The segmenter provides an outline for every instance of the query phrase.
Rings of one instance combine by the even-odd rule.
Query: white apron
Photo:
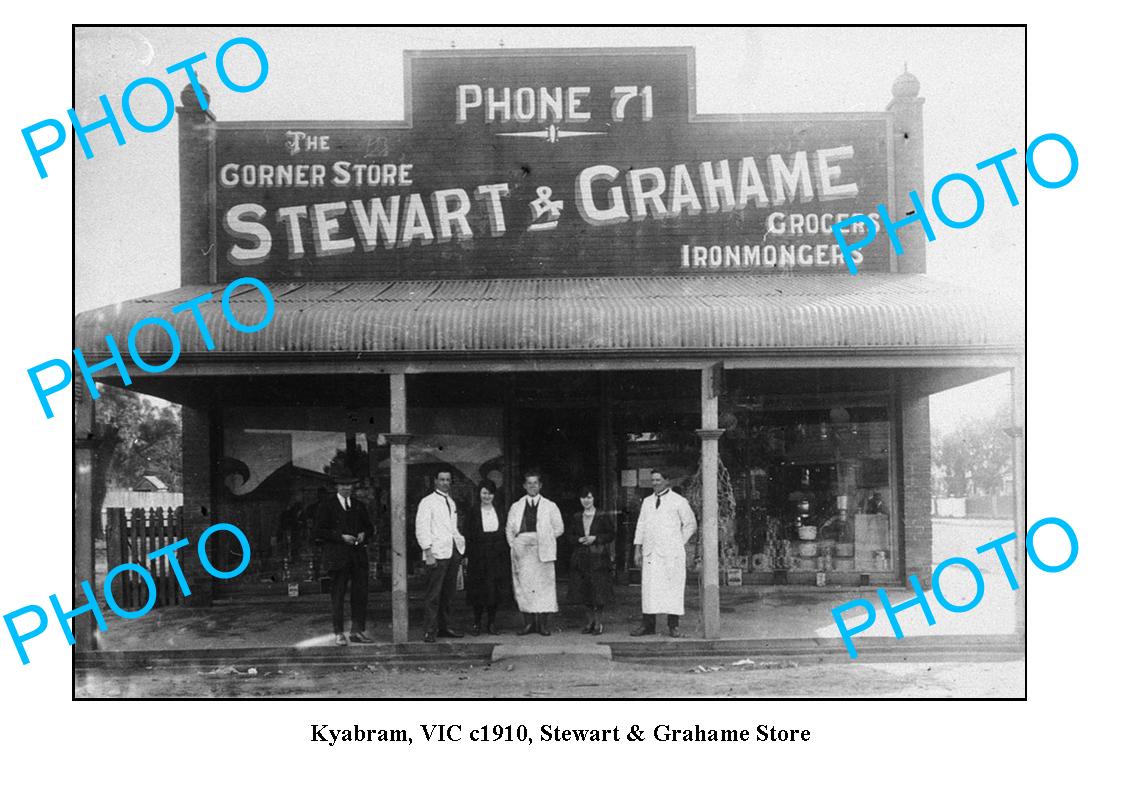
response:
[[[649,557],[645,555],[642,567],[642,614],[671,614],[680,616],[684,614],[684,594],[686,582],[685,555],[677,559],[671,557],[655,556]]]
[[[696,520],[687,500],[676,493],[669,492],[661,498],[659,509],[655,508],[656,499],[654,495],[647,497],[643,503],[637,525],[634,543],[642,546],[642,613],[684,615],[684,595],[686,580],[686,558],[684,546],[696,530]]]
[[[526,613],[553,613],[558,611],[555,577],[555,565],[554,561],[542,562],[539,557],[537,533],[524,533],[516,536],[511,546],[511,562],[514,593],[519,610]]]

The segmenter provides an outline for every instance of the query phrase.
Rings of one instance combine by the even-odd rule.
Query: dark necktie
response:
[[[667,490],[664,491],[656,495],[656,509],[660,508],[661,503],[661,499],[663,495],[665,495]]]
[[[441,494],[446,504],[446,508],[448,512],[451,519],[451,505],[447,496],[442,493],[438,493]]]
[[[350,500],[349,498],[345,498],[345,511],[350,511],[351,509]]]
[[[536,533],[537,527],[537,501],[527,501],[526,507],[524,514],[520,533]]]

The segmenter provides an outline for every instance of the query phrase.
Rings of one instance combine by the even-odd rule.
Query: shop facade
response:
[[[696,506],[701,527],[692,559],[703,598],[705,636],[719,637],[719,584],[856,587],[900,584],[913,572],[926,584],[931,572],[929,394],[1005,371],[1014,373],[1015,415],[1024,395],[1022,318],[1015,311],[926,276],[924,240],[914,226],[903,228],[900,254],[881,237],[863,250],[858,276],[849,275],[829,224],[883,203],[899,218],[897,198],[924,187],[922,102],[915,77],[899,77],[886,112],[702,117],[695,112],[692,49],[407,52],[405,119],[391,122],[221,122],[186,88],[178,112],[180,143],[181,288],[79,315],[76,340],[90,362],[143,317],[160,316],[173,323],[183,350],[165,374],[130,371],[133,388],[183,405],[184,532],[193,537],[215,521],[235,523],[250,537],[256,574],[315,583],[314,559],[301,518],[331,489],[328,473],[342,465],[358,476],[383,534],[376,563],[392,584],[394,640],[408,638],[408,573],[418,557],[411,518],[437,467],[452,469],[457,500],[469,505],[483,478],[499,484],[503,500],[517,499],[524,470],[542,471],[546,494],[570,511],[585,484],[616,520],[619,577],[626,580],[632,527],[653,468],[662,469]],[[193,317],[171,308],[246,275],[264,281],[272,298],[247,285],[232,296],[230,309],[246,324],[274,309],[273,321],[254,335],[230,332],[215,301],[198,308],[215,339],[209,349]],[[168,359],[170,338],[152,326],[137,335],[137,348],[149,362]],[[215,593],[202,586],[193,598],[204,605]]]

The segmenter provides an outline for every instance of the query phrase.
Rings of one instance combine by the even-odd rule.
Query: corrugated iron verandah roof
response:
[[[105,334],[112,334],[123,351],[131,327],[145,317],[167,318],[180,336],[183,357],[205,354],[243,357],[372,354],[389,357],[457,355],[659,353],[753,354],[773,351],[932,350],[1011,351],[1024,347],[1024,312],[1004,301],[919,274],[797,275],[674,276],[440,281],[282,282],[268,284],[277,304],[272,323],[257,333],[239,333],[221,316],[221,285],[190,286],[84,312],[76,316],[76,345],[87,354],[106,351]],[[261,320],[266,307],[260,292],[248,286],[237,289],[229,304],[242,324]],[[167,333],[149,325],[137,335],[136,348],[150,362],[163,362],[171,350]],[[190,312],[172,315],[172,307],[209,291],[216,296],[199,308],[216,343],[209,353]]]

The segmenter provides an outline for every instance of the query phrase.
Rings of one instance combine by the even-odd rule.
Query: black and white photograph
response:
[[[75,147],[75,464],[74,578],[98,584],[102,618],[75,615],[75,698],[643,699],[706,698],[1024,698],[1026,669],[1025,286],[1026,34],[1023,27],[518,28],[78,27],[74,30],[75,110],[95,157]],[[116,148],[98,99],[143,74],[119,116],[129,142]],[[1063,179],[1066,139],[1041,140],[1037,182]]]

